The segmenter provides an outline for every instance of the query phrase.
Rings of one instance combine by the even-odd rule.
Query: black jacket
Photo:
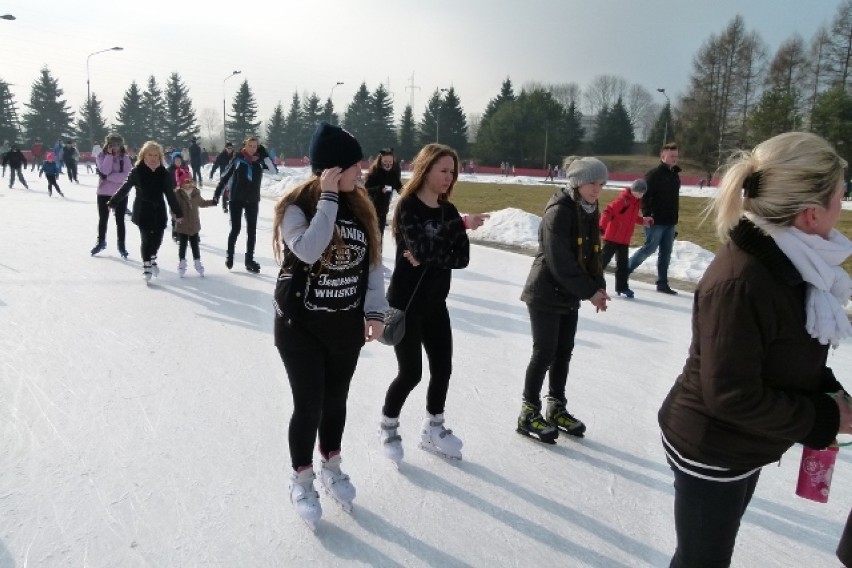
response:
[[[19,150],[11,150],[4,154],[2,164],[7,165],[13,169],[27,166],[27,161],[23,153]]]
[[[449,292],[451,280],[451,269],[465,268],[469,261],[469,242],[463,222],[455,206],[448,202],[442,202],[438,208],[431,208],[414,195],[402,197],[395,213],[398,217],[395,238],[397,244],[395,265],[387,293],[388,302],[394,308],[405,309],[422,274],[423,279],[411,304],[412,309],[433,302],[440,302],[445,300]],[[402,254],[409,250],[420,264],[415,268]]]
[[[389,171],[380,167],[369,171],[365,179],[365,186],[368,192],[369,197],[373,204],[380,219],[387,217],[392,192],[385,192],[384,187],[389,186],[398,193],[402,186],[401,175],[401,170],[398,162],[394,162],[393,168]]]
[[[116,202],[126,198],[132,187],[136,189],[131,221],[142,229],[148,230],[165,229],[168,219],[164,197],[175,217],[182,218],[182,211],[173,190],[174,186],[173,178],[162,164],[153,172],[146,164],[140,164],[132,169],[126,181],[109,200],[108,205],[112,206]]]
[[[260,201],[260,188],[263,170],[259,156],[254,162],[248,160],[240,154],[235,153],[235,157],[223,174],[215,190],[213,198],[218,201],[227,184],[230,188],[229,202],[238,201],[248,203]]]
[[[642,199],[642,209],[643,215],[652,217],[655,225],[676,225],[678,221],[679,205],[679,192],[681,183],[678,173],[682,170],[677,165],[672,168],[661,162],[657,167],[648,171],[645,176],[648,188]]]
[[[589,299],[599,290],[607,287],[600,267],[595,248],[600,246],[599,221],[599,209],[589,214],[579,207],[567,189],[562,187],[547,203],[539,228],[539,247],[520,299],[535,309],[563,313],[578,309],[581,300]],[[577,249],[583,257],[584,264],[592,269],[583,270],[577,257]],[[578,238],[583,240],[578,250]]]

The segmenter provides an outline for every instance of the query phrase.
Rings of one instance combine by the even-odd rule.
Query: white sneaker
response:
[[[185,275],[187,267],[187,263],[185,259],[180,259],[178,267],[178,272],[181,278]]]
[[[195,259],[194,262],[194,266],[199,275],[203,277],[205,269],[200,259]]]
[[[346,512],[352,512],[352,502],[356,496],[356,492],[355,488],[352,484],[348,475],[342,473],[340,466],[341,460],[340,453],[327,460],[323,459],[321,466],[320,479],[326,493],[334,499]]]
[[[382,445],[382,450],[385,457],[393,461],[398,465],[402,460],[404,456],[404,451],[401,442],[401,437],[398,433],[399,422],[398,418],[389,418],[383,415],[380,423],[379,434],[379,438]]]
[[[151,263],[149,261],[145,261],[144,263],[143,261],[143,277],[147,283],[150,281],[152,277]]]
[[[420,448],[444,457],[455,459],[462,459],[461,449],[464,444],[457,436],[453,435],[452,430],[445,428],[443,414],[437,415],[429,415],[424,422],[421,431],[421,437]]]
[[[313,483],[315,476],[312,467],[298,472],[291,473],[289,489],[291,502],[294,506],[298,515],[312,530],[315,530],[317,521],[322,517],[322,510],[318,493],[314,490]]]

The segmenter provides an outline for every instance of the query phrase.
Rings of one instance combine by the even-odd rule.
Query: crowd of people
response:
[[[763,467],[777,461],[796,442],[817,450],[836,445],[838,435],[852,434],[852,405],[847,391],[827,365],[828,351],[852,334],[844,308],[852,292],[852,281],[841,265],[852,253],[852,242],[835,228],[846,191],[846,163],[826,141],[809,133],[788,132],[731,157],[712,207],[721,247],[694,293],[691,342],[686,362],[658,413],[663,448],[674,477],[674,522],[677,544],[670,566],[729,566],[739,528]],[[274,291],[274,339],[291,387],[293,407],[288,433],[291,462],[289,497],[299,517],[313,527],[323,514],[315,478],[333,500],[351,512],[357,489],[342,468],[342,444],[349,388],[363,345],[382,337],[389,308],[404,312],[402,338],[393,346],[398,368],[377,414],[378,444],[384,456],[398,465],[405,457],[400,421],[405,402],[422,379],[424,350],[430,372],[418,447],[447,459],[462,459],[463,439],[447,426],[444,412],[452,375],[453,329],[447,302],[454,270],[467,268],[471,251],[467,233],[487,223],[488,214],[461,214],[451,201],[461,166],[455,150],[437,143],[424,145],[413,161],[411,178],[403,184],[400,163],[391,148],[379,152],[362,181],[360,144],[348,130],[323,122],[313,131],[308,158],[313,176],[279,199],[275,207],[272,248],[280,267]],[[601,212],[598,199],[609,172],[599,158],[570,156],[562,164],[565,182],[545,205],[538,236],[539,247],[520,297],[528,308],[533,349],[522,384],[517,433],[549,445],[562,434],[582,437],[587,426],[569,411],[568,379],[582,301],[605,313],[610,305],[603,269],[616,256],[615,292],[633,299],[628,275],[658,248],[657,292],[674,295],[666,276],[678,220],[680,182],[677,144],[662,146],[659,165],[635,181]],[[189,243],[196,270],[204,275],[199,252],[200,208],[226,203],[231,224],[224,263],[231,270],[244,217],[246,226],[245,268],[255,274],[261,269],[254,259],[261,179],[272,162],[257,137],[249,136],[238,151],[229,143],[213,163],[221,174],[211,200],[200,197],[202,179],[194,154],[201,152],[194,140],[187,156],[146,141],[133,164],[120,135],[109,134],[97,155],[98,240],[91,255],[104,251],[110,210],[114,213],[118,251],[126,258],[124,218],[129,191],[135,189],[131,220],[139,228],[145,280],[158,276],[157,256],[171,212],[183,277]],[[396,249],[386,292],[380,251],[393,192],[398,192],[390,232]],[[60,162],[55,151],[45,152],[38,169],[59,194]],[[27,161],[16,146],[4,153],[3,163],[22,184]],[[837,554],[847,565],[852,554],[852,514]],[[637,224],[644,228],[646,243],[628,260],[628,244]],[[62,161],[74,182],[73,144],[66,144]],[[315,449],[321,454],[318,476],[312,463]],[[549,386],[543,404],[541,390],[547,377]]]

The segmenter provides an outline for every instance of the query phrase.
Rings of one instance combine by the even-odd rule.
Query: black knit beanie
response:
[[[329,168],[338,167],[344,170],[361,161],[363,154],[360,144],[349,132],[339,127],[323,121],[318,124],[311,138],[308,154],[313,172],[318,172]]]

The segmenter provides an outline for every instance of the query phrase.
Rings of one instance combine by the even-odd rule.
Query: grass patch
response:
[[[471,213],[481,213],[510,208],[518,208],[541,217],[545,205],[556,189],[554,185],[514,185],[460,182],[455,184],[452,200],[459,210]],[[705,249],[715,253],[719,246],[712,219],[702,222],[704,210],[709,202],[709,198],[681,196],[680,200],[678,232],[678,240],[689,241]],[[838,230],[847,235],[852,235],[852,211],[842,210],[837,226]],[[603,190],[600,198],[601,208],[605,206],[619,195],[620,190]],[[640,227],[636,228],[631,245],[638,246],[644,243],[644,235]],[[847,272],[852,273],[852,259],[847,259],[843,266]]]

